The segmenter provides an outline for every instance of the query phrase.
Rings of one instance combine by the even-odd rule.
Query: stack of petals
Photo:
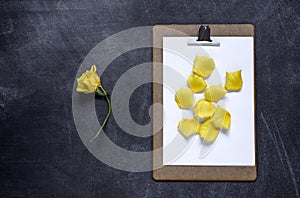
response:
[[[225,88],[220,85],[207,86],[205,79],[209,77],[215,68],[215,63],[213,59],[207,56],[196,56],[194,61],[193,72],[187,79],[187,84],[189,88],[182,88],[177,91],[175,95],[175,100],[179,108],[184,109],[191,109],[194,113],[194,119],[181,119],[178,124],[178,129],[181,134],[187,138],[193,135],[198,134],[205,142],[213,142],[217,137],[221,129],[228,130],[231,124],[231,116],[229,112],[220,106],[215,104],[220,100],[230,91],[239,91],[242,87],[243,83],[241,74],[241,70],[234,72],[226,72],[226,77]],[[194,106],[194,93],[202,92],[205,90],[204,98],[197,101]]]

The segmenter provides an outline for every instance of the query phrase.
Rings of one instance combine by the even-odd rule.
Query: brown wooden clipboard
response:
[[[257,177],[257,172],[256,161],[255,166],[163,166],[163,152],[162,148],[163,144],[163,132],[162,128],[159,130],[154,130],[162,126],[163,119],[162,110],[162,106],[158,108],[153,108],[153,151],[153,177],[154,180],[176,180],[199,181],[254,181]],[[162,74],[163,70],[162,66],[163,58],[162,48],[164,36],[172,36],[177,37],[189,35],[195,37],[197,35],[200,24],[194,24],[192,25],[157,25],[153,27],[153,82],[162,82]],[[221,25],[209,25],[211,30],[211,36],[250,36],[254,37],[254,26],[250,24],[239,24]],[[163,86],[159,83],[153,83],[153,104],[159,103],[163,104]],[[254,48],[254,71],[255,69],[255,46]],[[254,77],[254,84],[255,82],[255,75]],[[255,91],[253,95],[256,95]]]

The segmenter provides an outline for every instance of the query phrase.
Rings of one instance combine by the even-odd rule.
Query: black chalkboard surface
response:
[[[33,0],[21,1],[8,0],[0,2],[0,74],[1,78],[0,85],[0,197],[205,197],[299,197],[299,144],[300,140],[299,129],[299,59],[299,13],[300,5],[295,1],[219,1],[147,1],[105,1]],[[257,159],[257,180],[253,182],[157,182],[153,180],[151,171],[138,173],[117,170],[97,160],[86,148],[77,133],[72,114],[72,96],[74,82],[78,68],[92,48],[105,39],[116,33],[130,28],[142,26],[152,26],[156,24],[196,24],[201,23],[212,24],[238,24],[249,23],[255,25],[256,45],[256,88],[257,98],[256,121]],[[121,75],[138,64],[152,61],[152,48],[141,48],[126,52],[114,60],[102,74],[101,79],[110,94]],[[124,132],[111,116],[105,129],[105,134],[118,146],[133,151],[152,151],[152,137],[137,137]],[[129,102],[129,109],[133,120],[142,125],[148,124],[151,120],[149,112],[152,103],[151,82],[135,89]],[[96,100],[97,115],[99,119],[106,116],[105,100]],[[151,33],[143,38],[152,40]]]

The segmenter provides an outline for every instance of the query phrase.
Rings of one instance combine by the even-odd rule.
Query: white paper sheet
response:
[[[170,165],[221,166],[255,166],[255,146],[254,142],[255,138],[254,127],[254,70],[253,37],[212,37],[213,40],[221,43],[221,47],[203,46],[188,46],[187,43],[192,37],[164,37],[163,40],[163,80],[164,84],[163,93],[164,120],[163,133],[163,165]],[[231,126],[229,130],[220,132],[216,141],[212,144],[205,144],[197,134],[191,138],[186,139],[177,131],[177,123],[183,118],[193,118],[192,110],[183,110],[178,107],[174,99],[175,91],[183,87],[187,87],[186,80],[191,73],[194,59],[196,55],[204,55],[212,57],[216,63],[216,67],[211,76],[205,80],[210,85],[225,84],[226,71],[232,72],[240,69],[242,70],[243,86],[239,92],[229,92],[218,104],[230,112],[231,116]],[[198,99],[203,98],[203,93],[195,94],[195,103]]]

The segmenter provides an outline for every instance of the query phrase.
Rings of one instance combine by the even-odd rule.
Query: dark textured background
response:
[[[137,0],[125,1],[95,0],[91,1],[85,0],[27,0],[3,0],[0,4],[1,22],[0,39],[0,159],[0,197],[169,197],[255,197],[299,197],[300,158],[299,153],[300,146],[299,109],[300,86],[299,43],[300,28],[299,1],[285,1],[257,0],[253,1],[223,0],[199,1],[186,0],[178,1],[164,1]],[[257,126],[258,174],[257,182],[156,182],[152,180],[151,172],[133,173],[116,170],[95,159],[87,150],[79,138],[73,121],[71,103],[72,88],[77,69],[89,51],[100,41],[113,34],[132,27],[159,24],[182,23],[253,23],[256,29]],[[145,62],[151,61],[151,49],[140,49],[123,54],[110,65],[102,78],[109,92],[120,75],[133,66]],[[107,135],[117,144],[129,150],[143,151],[151,149],[151,138],[137,138],[123,132],[111,118],[108,124],[115,130],[108,130]],[[136,96],[130,102],[132,116],[139,123],[144,124],[150,121],[147,110],[151,104],[151,84],[146,84],[135,91]],[[105,105],[105,101],[98,100],[99,105]],[[105,116],[105,112],[98,115]]]

